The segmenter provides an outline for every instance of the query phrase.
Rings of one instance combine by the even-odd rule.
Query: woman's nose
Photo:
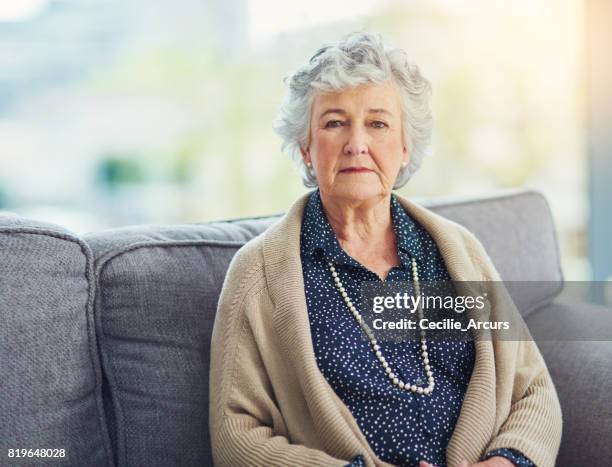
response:
[[[367,135],[363,131],[353,129],[350,134],[349,139],[344,147],[344,154],[351,155],[366,154],[368,151]]]

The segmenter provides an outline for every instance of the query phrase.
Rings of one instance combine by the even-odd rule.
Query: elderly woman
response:
[[[554,466],[561,435],[561,413],[556,391],[536,344],[528,339],[510,341],[478,340],[429,341],[423,330],[420,339],[405,342],[377,341],[360,310],[360,285],[365,281],[410,281],[418,291],[419,281],[499,281],[499,276],[482,246],[468,230],[392,192],[406,183],[419,166],[431,136],[430,86],[402,50],[387,48],[378,34],[354,33],[337,43],[323,47],[289,79],[289,95],[275,127],[301,168],[305,185],[317,188],[298,199],[278,223],[240,249],[231,263],[221,295],[213,333],[210,386],[210,429],[216,466],[380,466],[399,465]],[[500,305],[493,298],[490,304],[493,316]]]

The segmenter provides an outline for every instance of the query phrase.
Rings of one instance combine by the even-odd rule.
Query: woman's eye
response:
[[[379,121],[375,121],[371,124],[376,128],[385,128],[387,126],[385,122]]]
[[[334,128],[342,126],[342,121],[336,120],[331,120],[326,123],[325,128]]]

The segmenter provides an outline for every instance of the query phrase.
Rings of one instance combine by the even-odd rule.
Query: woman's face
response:
[[[372,84],[335,92],[318,92],[314,97],[311,114],[309,147],[301,149],[305,163],[312,163],[316,174],[321,192],[326,195],[347,201],[362,201],[377,197],[388,195],[391,191],[401,166],[408,163],[409,155],[404,147],[399,90],[393,80],[382,84]]]

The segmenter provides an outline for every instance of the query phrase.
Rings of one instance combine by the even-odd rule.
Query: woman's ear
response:
[[[304,149],[304,148],[300,146],[300,151],[304,162],[307,166],[311,164],[311,160],[310,156],[309,149],[308,147]]]
[[[404,147],[403,150],[402,167],[406,167],[407,166],[409,162],[410,156],[406,147]]]

